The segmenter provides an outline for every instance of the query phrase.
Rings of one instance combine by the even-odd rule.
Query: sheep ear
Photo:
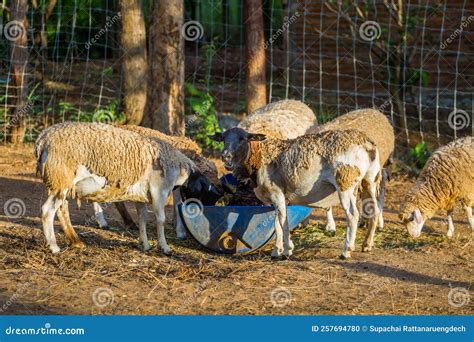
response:
[[[249,141],[262,141],[266,139],[266,135],[264,134],[258,134],[249,133],[248,138]]]
[[[413,217],[415,221],[417,224],[421,224],[423,220],[420,210],[418,208],[416,209],[415,209],[413,213]]]
[[[223,141],[223,134],[220,132],[218,132],[216,133],[210,137],[210,139],[216,141],[220,142]]]

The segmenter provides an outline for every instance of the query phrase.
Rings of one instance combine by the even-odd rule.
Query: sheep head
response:
[[[221,157],[227,170],[232,171],[248,159],[250,147],[249,145],[251,141],[261,141],[266,139],[265,134],[260,134],[250,133],[240,128],[232,128],[223,133],[219,133],[213,136],[214,141],[215,140],[224,142],[224,149]]]
[[[204,205],[213,205],[224,195],[224,191],[218,186],[212,183],[204,174],[199,171],[193,171],[189,177],[186,183],[181,188],[181,195],[183,200],[192,199],[190,198],[197,199]]]
[[[400,214],[399,216],[402,222],[406,227],[410,236],[416,238],[420,236],[424,224],[427,218],[421,213],[420,209],[416,208],[408,210],[406,207]]]

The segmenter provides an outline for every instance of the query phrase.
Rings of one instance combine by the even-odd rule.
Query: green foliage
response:
[[[186,97],[185,102],[187,109],[186,111],[194,113],[188,117],[187,124],[187,130],[192,137],[201,145],[206,148],[217,149],[221,149],[223,144],[212,140],[210,136],[222,131],[220,127],[216,110],[214,100],[210,93],[206,91],[200,91],[190,83],[186,83]]]
[[[317,116],[318,124],[324,124],[331,121],[337,117],[337,113],[335,111],[327,109],[323,109],[323,111],[319,112],[315,111],[316,114],[317,112]]]
[[[424,166],[430,156],[431,153],[425,141],[419,143],[414,147],[410,149],[410,156],[413,168],[415,173],[418,174]]]
[[[114,123],[118,122],[121,123],[125,123],[126,117],[123,113],[119,113],[118,109],[119,105],[119,101],[117,99],[113,99],[107,106],[98,108],[92,111],[84,110],[71,103],[66,101],[62,101],[58,103],[59,110],[59,114],[66,120],[70,120],[86,122],[91,122]]]

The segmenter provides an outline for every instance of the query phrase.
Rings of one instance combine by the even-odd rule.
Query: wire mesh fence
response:
[[[299,99],[312,107],[321,123],[354,109],[369,106],[378,108],[390,117],[396,129],[398,146],[412,145],[422,140],[443,143],[455,137],[472,134],[474,103],[474,2],[466,0],[434,1],[359,1],[263,0],[265,36],[267,92],[269,102],[287,98]],[[27,141],[32,141],[42,129],[51,124],[67,120],[98,121],[113,121],[121,119],[120,99],[122,94],[121,48],[119,34],[121,15],[118,0],[56,0],[54,6],[47,7],[52,1],[33,1],[28,8],[26,26],[16,26],[9,16],[7,1],[1,6],[0,77],[0,140],[5,141],[14,114],[16,93],[12,83],[12,70],[15,64],[10,47],[12,38],[23,28],[27,33],[28,62],[24,71],[28,86],[27,101],[23,109],[27,119]],[[185,0],[185,63],[186,97],[196,90],[211,98],[219,114],[240,114],[246,110],[245,75],[246,71],[244,2],[233,0]],[[148,27],[147,9],[149,4],[145,0],[144,9]],[[187,115],[193,115],[191,106],[187,106]]]

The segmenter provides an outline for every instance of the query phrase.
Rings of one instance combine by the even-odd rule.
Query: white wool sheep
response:
[[[344,209],[347,219],[347,234],[341,257],[348,258],[354,249],[359,213],[356,205],[357,191],[360,185],[370,196],[374,208],[363,246],[363,251],[369,251],[372,247],[378,212],[376,202],[376,190],[381,170],[378,151],[374,143],[361,132],[354,130],[342,130],[326,131],[321,133],[304,135],[292,140],[267,139],[265,135],[249,133],[239,128],[234,128],[225,132],[223,138],[225,142],[226,135],[233,135],[240,141],[230,159],[223,157],[226,167],[242,177],[248,177],[255,186],[254,191],[258,198],[265,203],[273,205],[276,209],[277,219],[275,220],[276,242],[272,255],[276,257],[282,255],[291,256],[294,244],[290,240],[286,210],[287,203],[315,207],[328,207],[340,202]]]
[[[144,127],[133,125],[117,125],[116,127],[137,133],[144,137],[155,138],[170,144],[181,152],[196,164],[197,169],[205,175],[214,184],[219,184],[217,167],[214,163],[203,156],[201,147],[195,142],[189,138],[181,136],[175,136],[167,135],[156,130]],[[173,192],[174,207],[173,220],[175,222],[178,238],[183,239],[186,237],[186,231],[177,210],[177,205],[182,202],[179,190]],[[136,229],[133,221],[124,204],[120,202],[115,205],[125,223],[125,225]],[[102,228],[107,228],[108,224],[104,216],[103,211],[99,204],[94,203],[94,209],[96,220]]]
[[[302,135],[314,129],[317,125],[316,117],[313,111],[307,105],[300,101],[294,100],[283,100],[271,103],[258,109],[253,112],[239,123],[238,127],[243,129],[250,133],[257,133],[264,134],[270,137],[284,140],[288,139],[292,139]]]
[[[432,154],[426,163],[416,182],[408,192],[401,206],[400,218],[407,228],[410,235],[417,238],[420,234],[425,221],[433,216],[438,210],[447,211],[448,219],[448,237],[452,237],[454,230],[452,215],[454,206],[459,203],[465,208],[474,238],[474,221],[472,210],[474,203],[474,137],[466,137],[454,141],[440,148]]]
[[[171,252],[164,235],[165,209],[166,200],[174,187],[182,185],[196,170],[195,164],[188,158],[168,144],[159,140],[142,137],[138,134],[108,125],[95,123],[77,123],[67,122],[53,126],[49,133],[40,137],[35,147],[35,154],[38,158],[38,169],[49,192],[48,198],[42,207],[42,222],[47,244],[54,254],[59,252],[54,233],[53,222],[57,211],[67,239],[76,247],[83,247],[82,243],[70,224],[67,205],[67,198],[76,198],[99,202],[137,201],[139,220],[140,240],[144,250],[150,249],[146,231],[146,203],[151,203],[157,222],[157,234],[159,245],[166,254]]]
[[[380,161],[380,165],[384,166],[388,164],[393,153],[395,144],[395,137],[393,128],[387,117],[381,112],[375,109],[367,108],[352,111],[340,116],[329,122],[312,129],[310,133],[317,133],[337,129],[355,129],[363,133],[375,143],[379,151]],[[378,226],[382,230],[384,225],[383,214],[383,208],[385,192],[385,184],[387,177],[387,173],[384,169],[378,193],[378,204],[380,212],[378,222]],[[332,214],[332,210],[331,207],[327,208],[327,220],[326,231],[334,233],[336,229],[336,225]],[[362,193],[362,203],[367,203],[368,194]],[[370,206],[363,206],[362,210],[371,210]]]
[[[132,125],[116,125],[116,127],[139,134],[144,137],[155,138],[170,144],[181,152],[195,163],[197,168],[214,184],[218,184],[218,174],[216,165],[211,161],[205,158],[202,154],[202,149],[194,141],[189,138],[180,136],[170,136],[153,129]],[[181,195],[179,190],[173,191],[173,198],[175,203],[174,208],[174,220],[178,237],[183,240],[186,236],[186,232],[182,222],[177,212],[177,204],[181,203]],[[134,229],[138,229],[127,209],[124,202],[118,202],[114,205],[120,214],[126,226]],[[101,228],[108,229],[108,223],[104,216],[104,212],[100,204],[94,202],[93,206],[96,220]],[[54,125],[44,130],[37,141],[35,151],[35,157],[38,158],[38,152],[41,148],[43,142],[48,136],[52,132],[61,127],[58,125]]]

